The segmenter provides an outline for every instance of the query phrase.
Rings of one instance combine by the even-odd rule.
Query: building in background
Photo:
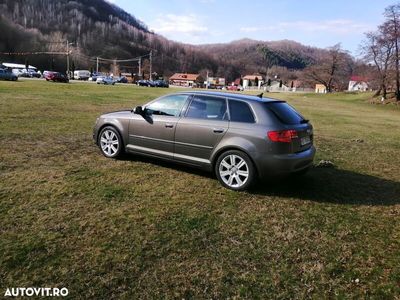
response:
[[[315,87],[315,93],[327,93],[327,89],[326,89],[325,85],[321,84],[316,84]]]
[[[348,91],[356,91],[365,92],[369,90],[369,88],[368,79],[364,77],[360,76],[351,76],[348,87]]]
[[[260,75],[247,75],[243,77],[243,87],[244,89],[252,87],[252,88],[256,88],[260,89],[262,84],[264,83],[264,80],[262,76]]]
[[[198,74],[178,73],[173,74],[169,79],[169,83],[172,85],[186,87],[199,87],[203,86],[204,79]]]
[[[215,89],[221,89],[226,85],[226,81],[225,78],[219,77],[208,77],[208,83],[206,80],[205,83],[208,88]]]

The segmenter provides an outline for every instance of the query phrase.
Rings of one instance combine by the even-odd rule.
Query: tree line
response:
[[[385,21],[374,31],[366,33],[365,39],[361,45],[361,51],[364,61],[374,67],[371,73],[371,78],[377,82],[377,87],[375,96],[381,96],[383,101],[388,98],[389,91],[394,91],[395,100],[400,102],[400,60],[399,55],[400,39],[400,3],[387,7],[384,12]]]

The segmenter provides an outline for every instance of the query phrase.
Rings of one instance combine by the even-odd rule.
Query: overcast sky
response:
[[[396,3],[392,0],[337,0],[333,1],[325,0],[263,0],[233,0],[229,1],[213,0],[111,0],[116,4],[142,21],[152,30],[170,39],[191,44],[199,44],[227,42],[243,38],[250,38],[260,40],[277,40],[288,39],[297,41],[307,45],[322,47],[327,47],[341,42],[344,48],[351,51],[355,55],[365,32],[375,29],[383,20],[382,14],[386,6]]]

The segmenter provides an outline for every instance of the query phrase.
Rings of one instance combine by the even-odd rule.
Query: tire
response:
[[[123,141],[120,134],[119,133],[114,127],[110,126],[105,126],[101,131],[98,137],[98,144],[101,151],[104,156],[108,158],[115,158],[119,157],[123,154],[124,150],[123,148],[124,146]]]
[[[220,183],[225,187],[229,189],[237,191],[241,191],[249,189],[255,182],[256,178],[256,171],[254,166],[251,160],[247,154],[241,151],[236,150],[232,150],[223,153],[220,155],[215,165],[215,173]]]

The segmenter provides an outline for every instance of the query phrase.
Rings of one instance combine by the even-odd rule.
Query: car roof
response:
[[[187,94],[198,95],[211,96],[224,97],[232,99],[261,102],[273,102],[278,101],[282,102],[282,100],[275,99],[271,98],[260,98],[260,97],[256,95],[252,95],[235,93],[223,92],[203,91],[184,91],[186,92],[181,92],[177,94]]]

